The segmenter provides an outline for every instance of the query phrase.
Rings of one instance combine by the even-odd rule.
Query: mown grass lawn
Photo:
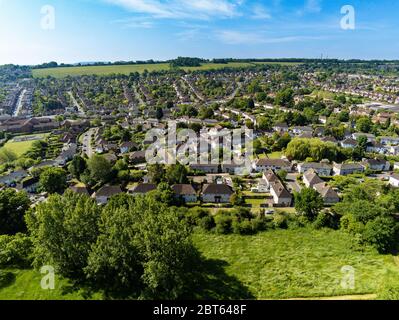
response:
[[[59,278],[55,275],[55,290],[44,290],[41,286],[41,280],[43,276],[39,271],[31,270],[6,270],[13,272],[15,276],[15,281],[9,286],[0,289],[0,300],[72,300],[95,299],[99,299],[102,297],[98,294],[91,296],[87,296],[80,290],[74,290],[67,280]]]
[[[194,234],[194,241],[196,245],[206,258],[223,261],[224,269],[227,275],[236,279],[257,299],[279,299],[334,296],[376,293],[381,283],[389,281],[399,281],[399,268],[394,264],[392,255],[380,255],[371,248],[367,248],[363,251],[357,251],[351,248],[351,240],[350,236],[339,231],[326,230],[318,231],[306,229],[297,230],[279,230],[267,231],[254,236],[248,236],[230,235],[226,236],[198,233]],[[343,274],[340,269],[345,266],[352,266],[355,271],[355,290],[345,289],[341,286]]]
[[[14,152],[17,156],[17,157],[21,157],[22,155],[28,151],[29,151],[32,146],[33,143],[38,140],[20,141],[14,141],[13,139],[9,141],[2,147]],[[49,134],[35,134],[32,136],[36,136],[42,138],[40,139],[45,139]],[[21,138],[23,136],[21,136],[17,138]],[[30,136],[29,134],[27,137]]]

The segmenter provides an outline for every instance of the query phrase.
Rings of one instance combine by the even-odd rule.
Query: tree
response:
[[[85,171],[87,167],[86,160],[80,156],[78,155],[76,155],[71,162],[68,167],[68,170],[75,178],[80,179],[80,175]]]
[[[161,182],[165,181],[165,169],[163,165],[157,163],[157,164],[147,166],[148,174],[149,177],[152,183],[156,183],[157,184]]]
[[[184,184],[188,182],[187,176],[188,172],[187,168],[179,163],[172,165],[166,167],[165,176],[166,181],[171,185],[176,184]]]
[[[384,217],[380,216],[373,220],[368,222],[365,227],[364,234],[364,238],[366,242],[372,245],[381,253],[388,253],[390,250],[395,248],[398,243],[398,237],[397,239],[398,231],[398,226],[395,220],[391,217]]]
[[[24,220],[24,216],[26,212],[29,208],[31,203],[26,193],[24,192],[18,192],[13,189],[5,189],[0,192],[0,234],[13,235],[19,232],[26,232],[26,226]]]
[[[300,192],[295,194],[295,208],[298,213],[303,215],[310,221],[314,221],[324,206],[323,200],[319,193],[315,190],[310,188],[305,188]]]
[[[123,208],[105,208],[101,218],[100,230],[101,234],[94,245],[88,261],[88,265],[85,271],[89,279],[94,281],[106,290],[107,294],[111,295],[116,293],[146,299],[175,299],[180,297],[189,284],[189,280],[198,262],[195,249],[190,240],[190,230],[185,222],[179,218],[175,209],[167,207],[164,203],[158,201],[153,197],[148,195],[130,200]]]
[[[95,155],[89,159],[87,164],[89,172],[90,172],[90,177],[96,182],[104,183],[108,182],[111,177],[112,171],[112,167],[111,163],[106,160],[103,156],[99,155]]]
[[[286,107],[292,107],[294,104],[294,92],[291,88],[287,88],[280,91],[276,94],[275,103],[276,105]]]
[[[29,231],[33,240],[34,250],[34,263],[35,267],[40,267],[44,265],[53,265],[60,274],[71,279],[84,279],[83,268],[87,265],[87,261],[89,253],[98,236],[98,226],[100,215],[100,208],[94,200],[84,195],[80,195],[68,190],[63,196],[56,194],[49,197],[47,201],[40,204],[36,207],[34,212],[27,214],[26,219]]]
[[[7,148],[3,147],[0,152],[0,163],[9,163],[14,161],[18,158],[14,151],[11,150]]]
[[[360,117],[356,122],[356,129],[361,132],[363,133],[367,133],[370,132],[372,124],[371,119],[368,117]]]
[[[39,184],[42,190],[51,194],[58,193],[63,193],[65,190],[67,186],[67,177],[66,173],[63,169],[59,168],[46,168],[40,175],[40,177]]]

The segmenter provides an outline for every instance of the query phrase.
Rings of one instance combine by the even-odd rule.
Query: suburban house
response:
[[[202,193],[202,201],[206,203],[229,203],[234,192],[230,186],[223,184],[206,184],[203,186]]]
[[[394,173],[390,176],[389,180],[389,184],[394,187],[399,187],[399,174],[395,173]]]
[[[24,190],[25,191],[28,193],[36,193],[38,189],[39,185],[39,177],[28,177],[24,179],[19,183],[18,182],[16,189],[20,191]]]
[[[293,134],[298,136],[299,135],[305,134],[306,133],[310,133],[312,137],[313,135],[313,128],[308,126],[304,126],[300,127],[293,127],[291,131],[292,131]]]
[[[358,173],[362,173],[366,170],[364,168],[361,164],[355,163],[348,163],[340,164],[334,163],[333,168],[334,175],[344,175],[342,176]]]
[[[263,158],[265,159],[259,159],[254,165],[254,170],[258,172],[264,172],[268,170],[279,171],[279,170],[283,170],[289,172],[293,171],[292,170],[292,165],[288,160],[282,159],[269,159]]]
[[[319,184],[324,182],[317,174],[314,169],[311,169],[304,173],[303,177],[303,181],[306,187],[309,188],[313,188],[314,185]]]
[[[389,171],[391,166],[390,162],[385,160],[375,159],[364,159],[362,163],[363,166],[367,169],[367,168],[374,171]]]
[[[85,196],[90,196],[89,192],[86,186],[84,185],[74,185],[76,186],[71,186],[69,189],[78,194],[87,195]]]
[[[340,199],[337,193],[329,186],[324,182],[320,183],[313,186],[313,189],[317,191],[320,194],[324,201],[324,204],[329,205],[331,205],[339,202],[341,200]]]
[[[289,128],[287,124],[283,123],[278,123],[280,124],[277,124],[273,126],[273,130],[280,133],[284,133],[289,131]]]
[[[278,180],[273,182],[270,185],[270,192],[273,197],[274,204],[279,206],[290,207],[292,203],[292,196],[289,192],[284,186],[281,182],[282,181]]]
[[[139,164],[146,163],[146,152],[144,151],[138,151],[130,153],[129,157],[129,161],[133,164]]]
[[[174,191],[176,197],[180,199],[184,200],[185,203],[190,203],[197,202],[198,198],[197,193],[192,185],[188,184],[178,184],[172,186],[172,190]]]
[[[130,142],[123,142],[120,146],[120,153],[124,154],[128,153],[133,149],[137,147],[137,146],[134,142],[128,141]]]
[[[194,170],[199,171],[204,173],[208,173],[212,174],[220,172],[219,171],[219,165],[215,164],[190,164],[189,166],[191,170]]]
[[[146,183],[141,183],[136,186],[128,190],[129,194],[136,195],[144,195],[148,193],[157,189],[157,185],[156,184]]]
[[[375,135],[366,133],[353,133],[352,136],[353,139],[357,141],[358,138],[362,137],[366,137],[368,142],[372,142],[376,141],[376,139]]]
[[[356,147],[357,145],[357,141],[352,138],[348,138],[344,140],[340,143],[340,144],[342,148],[348,149],[352,148],[352,149]]]
[[[369,142],[367,145],[366,151],[372,153],[378,153],[383,154],[388,152],[388,148],[387,148],[382,144],[380,142],[372,141],[373,142]]]
[[[390,146],[395,145],[399,145],[399,138],[395,137],[384,137],[386,136],[378,138],[383,145],[388,145]]]
[[[29,175],[28,174],[25,170],[19,170],[0,177],[0,184],[10,186],[14,185],[18,182]]]
[[[221,171],[222,173],[226,173],[234,175],[244,174],[247,171],[249,173],[251,172],[251,168],[247,169],[245,165],[246,164],[239,165],[235,163],[228,164],[224,164],[222,163],[221,167]]]
[[[275,182],[279,181],[279,179],[275,173],[271,170],[269,170],[263,174],[263,180],[264,180],[266,185],[269,190],[271,185],[271,184]]]
[[[106,204],[111,197],[118,194],[122,193],[120,186],[104,186],[101,188],[96,192],[92,195],[92,198],[96,199],[97,203],[101,205],[102,204]]]
[[[301,163],[297,165],[298,172],[302,174],[306,172],[311,169],[312,169],[320,176],[325,176],[323,177],[329,176],[331,175],[332,167],[331,165],[327,163],[323,163],[309,162],[308,163],[304,162],[306,163]]]

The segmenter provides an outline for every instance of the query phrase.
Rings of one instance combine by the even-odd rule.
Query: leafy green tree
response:
[[[166,167],[165,176],[166,181],[171,185],[176,184],[183,184],[188,183],[188,177],[187,179],[188,172],[187,168],[179,163],[172,165]]]
[[[100,208],[94,200],[86,196],[67,191],[63,196],[56,194],[49,197],[47,201],[38,205],[33,212],[26,215],[26,219],[28,227],[34,246],[34,263],[35,267],[40,267],[44,265],[53,265],[60,274],[71,279],[80,279],[84,278],[83,268],[86,267],[89,253],[92,245],[96,242],[98,234],[98,226],[100,215]]]
[[[287,88],[280,91],[276,94],[275,103],[276,105],[286,107],[292,107],[294,104],[294,92],[291,88]]]
[[[0,152],[0,163],[9,163],[15,161],[17,158],[17,156],[14,151],[11,150],[5,147],[3,147]]]
[[[47,168],[40,174],[40,178],[39,183],[41,189],[51,194],[58,193],[63,193],[65,190],[67,186],[67,177],[66,173],[63,169],[59,168]]]
[[[29,208],[31,203],[26,193],[24,192],[18,192],[13,189],[5,189],[0,192],[0,234],[13,235],[19,232],[26,232],[26,226],[24,220],[24,216],[26,212]]]
[[[371,129],[372,125],[371,119],[368,117],[360,117],[356,122],[356,129],[361,132],[365,133],[369,133]]]
[[[395,220],[391,217],[380,217],[368,222],[365,227],[364,234],[364,238],[366,242],[374,246],[381,253],[387,253],[391,250],[396,248],[397,244],[399,243],[398,234],[398,225]]]
[[[0,235],[0,267],[5,268],[26,268],[31,266],[32,260],[32,252],[33,248],[31,239],[27,235],[20,233],[12,236],[8,235]]]
[[[324,206],[323,200],[319,193],[315,190],[310,188],[303,188],[300,193],[295,193],[295,208],[298,213],[303,215],[310,221],[314,221]]]
[[[157,163],[157,164],[147,166],[148,174],[149,177],[152,183],[156,183],[157,184],[162,182],[165,181],[165,167],[162,165]]]
[[[95,155],[89,159],[87,163],[88,169],[90,173],[90,177],[96,182],[105,183],[109,181],[112,175],[112,167],[111,163],[106,160],[103,156],[99,155]]]
[[[71,162],[68,167],[68,170],[75,178],[80,179],[80,176],[83,174],[87,167],[87,164],[85,159],[78,155],[76,155]]]

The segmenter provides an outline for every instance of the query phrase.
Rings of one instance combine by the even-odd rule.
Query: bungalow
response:
[[[200,172],[214,174],[219,172],[219,165],[215,164],[190,164],[189,166],[191,170],[200,171]]]
[[[288,160],[282,159],[269,159],[263,158],[265,159],[260,159],[255,163],[253,167],[255,171],[260,172],[264,172],[268,170],[278,171],[279,170],[284,170],[288,172],[292,172],[292,165]]]
[[[309,188],[313,188],[314,185],[319,184],[324,182],[317,174],[314,169],[311,169],[304,173],[303,177],[303,181],[306,187]]]
[[[293,134],[298,136],[299,135],[306,134],[304,133],[308,134],[311,133],[309,134],[313,135],[313,128],[308,126],[304,126],[300,127],[293,127],[292,130]]]
[[[15,187],[15,184],[24,178],[28,176],[28,173],[24,170],[18,170],[6,175],[0,177],[0,184],[10,186],[14,185]]]
[[[362,173],[365,171],[363,166],[361,164],[355,163],[348,163],[340,164],[334,163],[333,168],[334,175],[341,175],[343,176],[358,173]]]
[[[271,183],[270,188],[270,192],[273,197],[273,200],[275,205],[288,207],[291,206],[292,202],[292,196],[289,192],[283,185],[280,180]]]
[[[348,139],[343,140],[340,144],[342,148],[348,149],[352,148],[352,149],[356,147],[357,145],[357,141],[351,138],[346,138]]]
[[[133,164],[139,164],[146,163],[146,152],[144,151],[135,151],[137,152],[132,152],[129,156],[129,161]]]
[[[367,138],[368,142],[372,142],[376,141],[376,138],[374,134],[362,133],[353,133],[352,136],[353,139],[356,140],[361,137],[363,136]]]
[[[128,193],[132,195],[144,195],[148,193],[157,189],[157,185],[155,184],[145,183],[141,183],[136,186],[129,189]]]
[[[369,142],[367,145],[366,151],[372,153],[378,153],[383,154],[389,151],[388,150],[388,149],[382,144],[378,142],[374,141],[373,142]]]
[[[76,186],[71,186],[69,189],[74,192],[78,194],[87,195],[85,196],[90,196],[89,192],[86,186],[84,185],[74,185]]]
[[[395,145],[399,145],[399,138],[397,137],[380,137],[380,139],[379,139],[381,143],[381,144],[386,145],[390,145],[388,146]]]
[[[225,164],[222,163],[221,167],[221,171],[222,173],[226,173],[234,175],[241,175],[245,173],[246,171],[249,173],[250,173],[252,168],[248,168],[250,169],[248,171],[245,165],[246,164],[239,165],[235,163]]]
[[[394,173],[390,176],[389,180],[389,184],[394,187],[399,187],[399,174],[395,173]]]
[[[317,191],[321,196],[323,198],[324,204],[328,205],[332,205],[339,202],[341,200],[340,199],[337,193],[329,186],[324,182],[320,183],[313,186],[313,189]]]
[[[284,133],[289,131],[289,128],[287,124],[285,123],[281,123],[277,124],[273,126],[273,130],[280,133]]]
[[[137,147],[137,146],[134,142],[128,141],[130,142],[123,142],[120,146],[120,153],[124,154],[128,153],[133,149]]]
[[[96,199],[97,203],[101,205],[104,204],[106,204],[111,197],[118,194],[122,193],[120,186],[104,186],[101,188],[96,192],[92,195],[92,198]]]
[[[202,201],[206,203],[229,203],[234,192],[230,186],[223,184],[206,184],[203,186],[202,193]]]
[[[364,167],[374,171],[389,171],[391,166],[390,162],[385,160],[375,159],[364,159],[362,163],[362,164]]]
[[[331,175],[332,167],[330,164],[324,163],[317,163],[313,162],[315,163],[302,163],[298,164],[297,168],[299,173],[303,174],[304,173],[311,169],[312,169],[320,176],[329,176]]]
[[[18,184],[17,185],[16,189],[20,191],[24,190],[25,191],[28,193],[36,193],[39,186],[39,177],[28,177],[24,179]]]
[[[172,190],[174,191],[175,195],[175,197],[184,200],[185,203],[192,203],[197,202],[198,198],[197,193],[191,184],[178,184],[172,186]]]

